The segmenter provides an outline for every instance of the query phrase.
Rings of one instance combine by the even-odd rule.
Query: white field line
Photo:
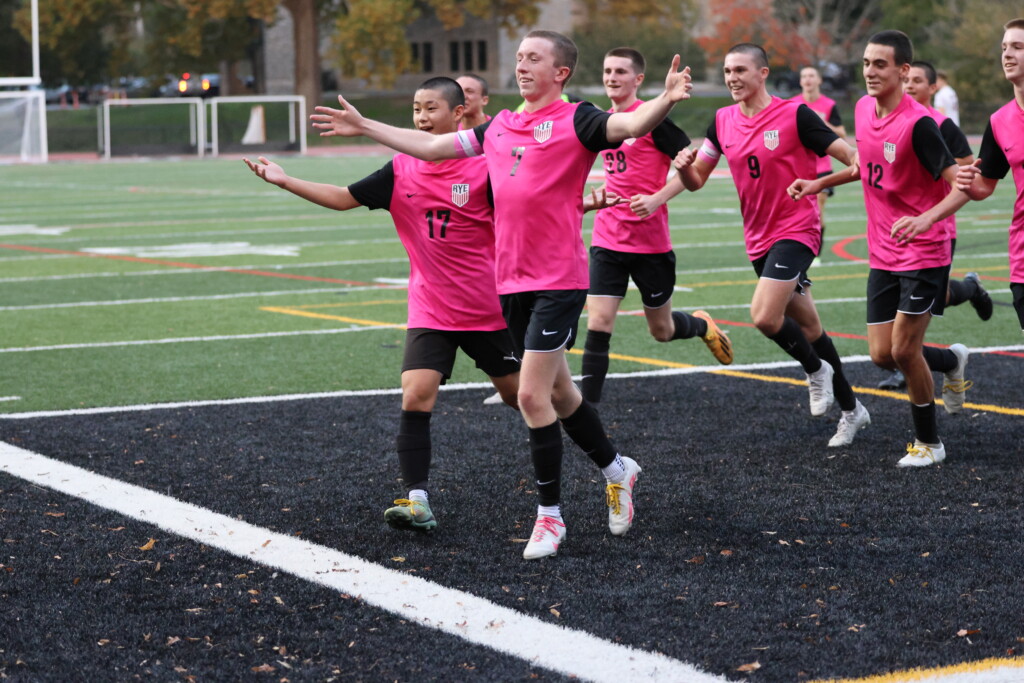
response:
[[[9,402],[18,401],[22,400],[22,397],[18,396],[0,396],[0,402]]]
[[[615,683],[632,680],[710,682],[726,680],[659,653],[644,651],[606,641],[588,633],[555,625],[466,593],[378,565],[340,551],[269,530],[136,486],[103,476],[0,442],[0,470],[25,480],[203,544],[217,548],[249,562],[253,562],[354,597],[420,625],[523,660],[532,665],[585,680]]]
[[[133,299],[75,302],[13,306],[0,306],[0,311],[17,311],[106,306],[131,305],[144,305],[156,303],[176,303],[197,301],[235,299],[242,298],[283,296],[290,295],[297,297],[314,294],[405,289],[405,287],[394,287],[385,285],[350,287],[340,285],[333,288],[325,288],[245,292],[229,294]]]

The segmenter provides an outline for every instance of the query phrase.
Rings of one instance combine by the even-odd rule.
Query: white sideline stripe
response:
[[[290,401],[367,396],[401,395],[401,388],[387,388],[385,389],[355,390],[262,396],[131,405],[13,413],[0,413],[0,420],[26,419],[167,410],[211,406],[270,403]],[[788,360],[771,362],[724,366],[697,366],[686,368],[664,368],[656,370],[618,373],[609,373],[609,378],[624,378],[680,375],[723,372],[768,370],[800,367],[797,362]],[[467,383],[442,385],[439,391],[456,391],[480,389],[494,390],[491,382],[471,382]],[[972,354],[1000,352],[1024,352],[1024,344],[994,347],[974,347],[970,349]],[[841,357],[844,364],[870,362],[870,356],[863,355]],[[575,375],[573,380],[579,380],[581,376]]]
[[[245,340],[313,335],[323,335],[389,329],[404,326],[399,323],[392,325],[360,326],[319,330],[286,331],[235,335],[220,335],[216,336],[169,338],[150,340],[118,341],[71,344],[31,347],[18,347],[0,348],[0,353],[34,352],[43,351],[68,350],[156,345],[167,344]]]
[[[334,549],[275,532],[137,486],[121,482],[0,441],[0,470],[25,480],[86,501],[97,506],[158,527],[167,532],[220,549],[239,558],[283,571],[296,577],[347,594],[416,623],[526,661],[535,666],[587,680],[615,683],[625,680],[716,682],[726,680],[703,672],[693,666],[658,653],[648,652],[609,642],[588,633],[551,624],[478,597],[384,567]]]
[[[134,305],[158,303],[174,303],[211,300],[224,300],[242,298],[281,296],[291,295],[296,296],[344,292],[375,291],[406,288],[382,285],[374,286],[349,286],[339,283],[337,287],[327,288],[243,292],[231,294],[174,297],[75,302],[14,306],[0,306],[0,311],[18,311],[103,306]]]
[[[7,402],[18,401],[22,400],[22,396],[0,396],[0,402]]]

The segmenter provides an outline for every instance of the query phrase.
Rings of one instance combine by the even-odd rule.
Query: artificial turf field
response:
[[[1005,180],[994,198],[962,209],[954,273],[978,271],[997,304],[993,320],[981,324],[969,305],[950,310],[930,327],[929,342],[970,346],[968,408],[939,420],[949,459],[939,466],[907,472],[893,466],[912,437],[905,396],[873,389],[884,374],[864,358],[864,215],[857,185],[843,186],[826,207],[826,252],[812,273],[819,309],[873,422],[848,449],[825,448],[839,414],[811,419],[801,371],[750,326],[746,309],[755,279],[744,257],[736,196],[727,178],[670,203],[678,269],[677,309],[706,308],[733,337],[737,364],[723,372],[698,340],[659,344],[648,337],[635,292],[627,298],[612,341],[614,358],[601,414],[618,447],[645,468],[636,491],[637,522],[624,539],[608,535],[602,485],[588,460],[567,443],[563,509],[570,533],[557,558],[527,564],[520,556],[535,513],[525,427],[513,410],[480,403],[489,393],[472,364],[462,359],[434,414],[433,505],[441,526],[432,538],[403,534],[385,527],[381,513],[401,491],[394,452],[407,267],[387,214],[362,210],[337,215],[260,182],[236,159],[0,166],[0,606],[0,675],[15,680],[538,680],[799,681],[877,676],[922,667],[935,680],[1024,681],[1024,601],[1021,597],[1022,338],[1009,301],[1006,237],[1013,187]],[[384,157],[283,158],[286,170],[307,178],[346,185],[381,166]]]

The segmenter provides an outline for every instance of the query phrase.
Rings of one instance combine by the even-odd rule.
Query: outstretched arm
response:
[[[395,150],[423,160],[432,161],[455,158],[457,154],[454,140],[455,134],[436,135],[423,131],[395,127],[362,116],[356,109],[339,94],[339,109],[322,106],[315,107],[315,114],[310,116],[313,127],[319,130],[322,137],[340,136],[345,137],[366,136]]]
[[[681,60],[678,54],[674,57],[665,81],[665,90],[655,98],[644,103],[634,111],[611,114],[608,121],[606,135],[609,142],[616,143],[631,138],[638,138],[650,132],[664,119],[675,104],[683,99],[689,99],[692,83],[689,66],[679,70]]]
[[[261,156],[256,163],[247,158],[242,159],[246,164],[258,177],[271,184],[275,185],[311,202],[327,208],[342,211],[362,206],[355,199],[347,187],[341,187],[329,184],[308,181],[287,175],[281,166]]]

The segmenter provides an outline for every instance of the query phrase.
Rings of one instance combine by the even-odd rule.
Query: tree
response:
[[[393,84],[396,76],[411,69],[413,61],[409,44],[405,34],[406,27],[418,18],[424,9],[432,10],[447,31],[462,26],[468,14],[483,18],[493,18],[512,36],[517,28],[535,23],[539,15],[539,0],[348,0],[343,3],[336,19],[333,40],[337,62],[344,71],[352,76],[386,87]]]

